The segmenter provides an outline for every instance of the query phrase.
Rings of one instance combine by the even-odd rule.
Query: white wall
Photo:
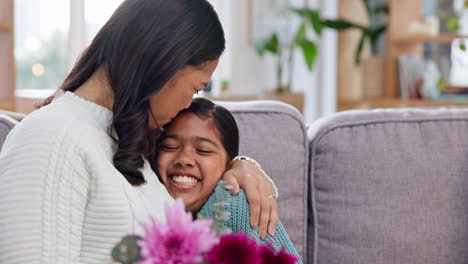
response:
[[[276,83],[275,76],[275,64],[272,57],[268,56],[261,60],[255,52],[253,44],[249,42],[248,34],[249,30],[248,5],[248,0],[236,0],[232,7],[232,15],[231,42],[227,45],[231,45],[232,53],[232,67],[231,92],[235,94],[258,94],[264,91],[273,89]]]
[[[320,55],[317,70],[317,79],[315,83],[317,89],[312,89],[316,92],[316,97],[309,95],[308,102],[306,99],[306,107],[310,107],[305,112],[305,118],[308,123],[319,117],[328,115],[336,112],[337,92],[337,53],[338,43],[336,31],[330,30],[328,29],[323,32],[320,42]],[[321,0],[320,11],[322,16],[331,19],[336,19],[338,12],[338,0]]]

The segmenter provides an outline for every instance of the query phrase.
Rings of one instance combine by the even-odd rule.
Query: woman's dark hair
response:
[[[144,165],[143,156],[147,157],[153,150],[155,142],[153,134],[148,127],[149,97],[157,93],[176,72],[187,66],[200,66],[207,62],[219,58],[225,49],[225,37],[220,21],[211,4],[206,0],[126,0],[117,9],[84,52],[60,88],[65,91],[74,91],[87,81],[99,67],[104,66],[109,83],[114,93],[113,120],[108,132],[114,127],[117,137],[113,137],[118,144],[118,149],[113,158],[114,165],[132,185],[144,184],[145,180],[139,169]]]

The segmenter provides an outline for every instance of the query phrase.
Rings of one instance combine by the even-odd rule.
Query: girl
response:
[[[262,243],[271,242],[276,249],[283,247],[289,252],[299,257],[281,223],[278,224],[275,236],[266,236],[264,240],[254,231],[250,227],[248,223],[249,208],[245,194],[241,191],[237,196],[231,196],[225,193],[222,183],[218,183],[224,172],[229,166],[232,159],[238,154],[239,146],[239,138],[238,129],[235,120],[229,111],[222,107],[202,98],[193,99],[190,107],[180,112],[178,116],[168,125],[167,129],[162,135],[158,144],[157,151],[153,164],[161,180],[165,185],[170,195],[175,198],[183,198],[186,208],[196,215],[200,213],[206,217],[212,218],[216,215],[213,206],[224,199],[223,197],[229,197],[228,204],[223,209],[230,213],[230,219],[223,225],[235,232],[242,232]]]

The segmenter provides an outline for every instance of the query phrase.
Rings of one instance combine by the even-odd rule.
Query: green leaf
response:
[[[358,66],[359,65],[361,61],[361,57],[363,49],[367,34],[367,32],[363,31],[357,48],[356,50],[355,57],[355,62]]]
[[[299,9],[293,8],[292,11],[304,19],[307,19],[311,24],[315,32],[319,35],[321,35],[323,27],[322,20],[319,11],[312,9],[307,8]]]
[[[465,51],[467,50],[466,42],[465,39],[461,39],[460,42],[459,46],[460,50]]]
[[[264,41],[256,41],[254,44],[255,49],[258,55],[261,57],[263,56],[266,50],[265,49]]]
[[[321,35],[323,27],[322,20],[318,11],[314,10],[308,10],[307,13],[308,13],[308,17],[313,27],[315,32],[319,35]]]
[[[459,47],[462,51],[466,51],[467,49],[466,44],[464,43],[460,43]]]
[[[313,69],[314,63],[318,53],[318,49],[316,44],[310,40],[304,39],[300,44],[300,46],[302,50],[306,64],[308,69],[311,70]]]
[[[468,8],[468,1],[464,1],[464,7],[467,8]]]
[[[331,28],[339,31],[346,30],[350,29],[355,28],[362,30],[365,30],[366,28],[362,26],[355,24],[345,20],[339,19],[337,20],[325,20],[322,22],[325,27]]]
[[[266,50],[274,54],[278,54],[279,52],[279,39],[276,33],[272,35],[271,35],[270,39],[267,41],[266,46]]]
[[[305,23],[302,23],[297,32],[294,40],[295,44],[300,45],[301,42],[305,39],[306,27]]]
[[[381,25],[368,31],[369,39],[370,37],[371,45],[373,46],[377,45],[378,41],[382,34],[386,31],[387,27],[387,25]]]
[[[259,41],[255,43],[255,48],[259,56],[263,56],[266,52],[269,52],[273,54],[278,54],[279,52],[279,40],[276,32],[268,37],[263,40]]]
[[[135,263],[141,259],[141,254],[139,246],[137,245],[137,241],[141,239],[139,236],[131,235],[126,235],[112,250],[111,255],[114,261],[124,264],[130,264]]]
[[[456,32],[459,28],[459,18],[458,16],[454,16],[450,18],[449,18],[447,22],[447,28],[449,32]]]
[[[446,82],[444,78],[445,77],[441,77],[438,81],[437,84],[437,88],[441,91],[443,91],[444,90],[446,86]]]

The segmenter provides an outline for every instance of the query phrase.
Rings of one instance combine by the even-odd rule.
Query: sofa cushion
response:
[[[19,122],[8,115],[0,113],[0,151],[6,138],[11,129]]]
[[[226,107],[232,112],[238,124],[240,132],[240,154],[252,157],[258,161],[266,172],[275,182],[279,190],[279,196],[278,201],[280,218],[295,246],[300,255],[304,256],[306,243],[307,195],[308,159],[307,136],[302,117],[296,109],[289,105],[283,103],[270,101],[253,101],[251,102],[216,102]]]
[[[311,219],[310,242],[311,263],[324,264],[345,263],[349,264],[376,263],[450,264],[468,262],[468,108],[443,108],[439,109],[415,109],[356,111],[341,113],[319,120],[309,128],[311,162],[311,201],[313,213]]]

